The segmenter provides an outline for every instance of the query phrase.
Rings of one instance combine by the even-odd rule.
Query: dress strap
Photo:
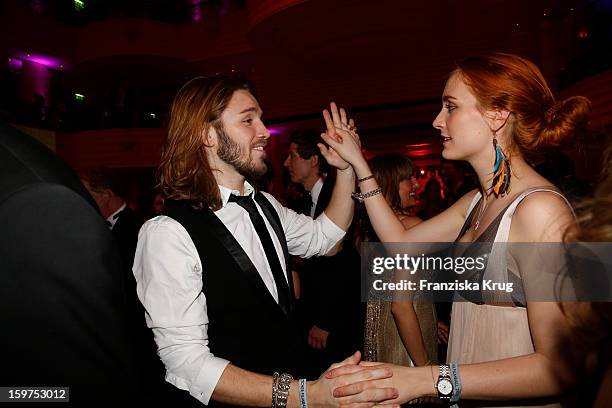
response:
[[[470,204],[467,211],[464,223],[455,241],[458,241],[465,233],[468,229],[469,229],[472,218],[472,213],[480,200],[482,196],[479,190],[475,195]]]
[[[512,218],[516,209],[523,199],[535,192],[550,192],[562,197],[574,215],[574,212],[570,203],[559,191],[545,187],[537,187],[526,190],[514,199],[504,212],[495,236],[487,265],[485,274],[488,278],[502,282],[509,282],[507,259],[506,260],[507,246]],[[501,303],[511,302],[515,304],[524,304],[524,299],[518,301],[512,297],[512,295],[504,292],[496,291],[494,296],[487,301],[494,303],[500,302]]]
[[[474,209],[480,200],[482,196],[481,192],[479,190],[475,195],[470,205],[466,214],[466,220],[469,219],[471,213]]]
[[[564,200],[575,218],[575,214],[571,204],[563,194],[557,190],[544,187],[536,187],[527,190],[522,193],[507,207],[499,225],[494,241],[495,242],[506,242],[508,241],[512,217],[518,206],[522,201],[525,198],[531,194],[537,192],[550,192],[556,194]]]

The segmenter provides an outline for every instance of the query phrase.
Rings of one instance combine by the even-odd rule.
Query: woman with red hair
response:
[[[528,60],[508,53],[467,58],[458,65],[447,81],[442,98],[442,108],[432,125],[441,132],[444,159],[467,161],[477,173],[480,188],[468,193],[439,215],[408,229],[401,224],[386,201],[363,156],[357,136],[337,140],[323,137],[355,170],[360,181],[359,185],[371,223],[382,242],[454,242],[474,244],[500,242],[562,242],[564,233],[574,222],[570,205],[555,187],[531,167],[532,160],[546,148],[558,148],[571,140],[576,127],[585,120],[591,104],[585,97],[572,97],[562,101],[556,101],[538,68]],[[441,400],[453,403],[460,399],[470,399],[474,405],[556,406],[559,397],[576,379],[562,346],[569,333],[567,321],[557,302],[526,301],[513,295],[503,301],[482,291],[475,297],[456,293],[452,314],[447,365],[411,368],[394,366],[393,386],[399,389],[399,403],[426,396],[438,396]],[[540,271],[510,260],[508,253],[491,252],[483,277],[493,273],[515,283],[519,293],[532,285],[532,278]],[[329,374],[334,377],[352,369],[346,366]],[[338,396],[355,387],[350,385],[336,390]],[[501,405],[498,400],[515,400]]]

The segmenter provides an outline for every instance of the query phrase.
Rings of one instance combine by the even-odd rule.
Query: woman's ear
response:
[[[510,117],[511,112],[503,109],[496,110],[490,111],[487,117],[489,120],[490,126],[493,133],[497,133],[502,131],[507,124]]]

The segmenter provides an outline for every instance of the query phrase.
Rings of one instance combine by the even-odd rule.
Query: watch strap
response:
[[[454,392],[454,385],[451,376],[451,371],[450,366],[442,363],[439,367],[439,373],[438,378],[436,384],[436,389],[439,399],[444,402],[449,402]],[[445,380],[453,387],[450,394],[442,394],[439,389],[439,384]]]

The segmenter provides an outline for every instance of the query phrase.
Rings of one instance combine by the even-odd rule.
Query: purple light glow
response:
[[[15,58],[32,62],[39,64],[51,69],[59,70],[63,70],[68,66],[67,62],[59,58],[47,55],[32,53],[22,52],[14,55]]]
[[[9,70],[16,72],[18,72],[22,70],[23,63],[22,60],[15,58],[8,58],[8,66]]]
[[[201,3],[203,3],[199,0],[193,0],[189,3],[191,3],[191,13],[192,21],[196,22],[200,22],[203,18],[203,9]]]
[[[277,127],[272,126],[274,127],[267,127],[268,131],[269,131],[270,135],[276,135],[284,133],[287,130],[285,129],[287,128],[275,126]]]
[[[31,9],[39,13],[44,13],[44,8],[41,0],[32,0],[31,3]]]

